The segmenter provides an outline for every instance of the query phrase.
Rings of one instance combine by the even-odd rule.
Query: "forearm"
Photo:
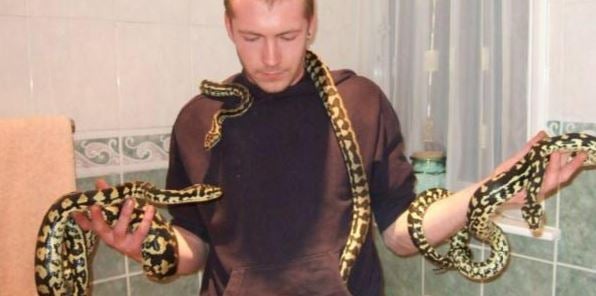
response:
[[[179,259],[178,263],[177,274],[181,275],[193,273],[204,268],[209,250],[208,245],[201,239],[192,233],[182,228],[174,226],[173,228],[178,242],[178,251]]]
[[[471,196],[481,183],[479,183],[468,187],[446,198],[432,204],[428,209],[424,217],[423,224],[423,230],[427,239],[431,245],[435,245],[444,241],[461,229],[466,223],[466,214]],[[400,256],[412,255],[418,251],[412,242],[407,227],[407,222],[408,210],[396,219],[397,220],[383,232],[383,238],[386,245],[396,254]]]

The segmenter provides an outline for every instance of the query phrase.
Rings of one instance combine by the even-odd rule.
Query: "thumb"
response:
[[[105,189],[110,187],[110,185],[102,178],[98,178],[100,179],[96,179],[95,184],[96,189],[100,190]]]

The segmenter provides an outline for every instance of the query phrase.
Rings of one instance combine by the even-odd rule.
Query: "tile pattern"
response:
[[[100,137],[96,138],[85,136],[75,141],[75,151],[77,174],[77,187],[79,191],[93,190],[95,179],[102,178],[113,185],[128,181],[141,180],[150,182],[159,187],[165,187],[165,178],[166,174],[170,139],[170,134],[161,132],[149,134],[138,131],[134,131],[132,135]],[[94,282],[93,289],[94,295],[163,295],[169,293],[175,293],[179,295],[197,295],[200,284],[200,277],[196,274],[165,283],[154,283],[145,279],[140,265],[132,260],[129,260],[116,251],[100,243],[94,256],[92,270]],[[161,215],[168,219],[171,218],[165,208],[157,208]]]
[[[420,264],[422,259],[418,256],[407,258],[397,257],[384,248],[381,241],[377,238],[377,245],[383,265],[386,295],[477,295],[481,296],[494,295],[551,295],[555,296],[570,295],[596,295],[596,257],[593,248],[596,244],[596,236],[593,230],[596,223],[596,216],[592,214],[596,208],[596,169],[585,170],[575,178],[571,184],[563,188],[546,202],[548,225],[560,227],[562,237],[556,241],[546,241],[513,235],[507,235],[514,253],[505,272],[499,278],[487,283],[477,283],[466,280],[455,272],[437,275],[433,273],[431,264]],[[552,120],[546,123],[547,131],[550,135],[574,132],[585,132],[596,135],[596,123],[586,122],[565,122]],[[424,268],[424,279],[419,276]]]
[[[133,164],[134,163],[154,163],[167,162],[170,145],[170,134],[159,134],[155,135],[129,136],[123,138],[122,142],[123,160],[123,165]]]
[[[121,164],[120,155],[120,148],[119,139],[116,137],[111,137],[109,138],[87,139],[75,141],[75,160],[77,169],[79,173],[83,170],[92,168],[103,167],[117,166]]]

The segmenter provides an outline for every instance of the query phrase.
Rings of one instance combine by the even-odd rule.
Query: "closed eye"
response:
[[[287,33],[280,35],[280,38],[285,41],[291,41],[296,39],[298,35],[298,33],[292,32],[291,33]]]

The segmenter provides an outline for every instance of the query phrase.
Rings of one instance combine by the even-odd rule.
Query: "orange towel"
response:
[[[46,211],[52,202],[63,194],[75,190],[75,172],[71,120],[63,117],[37,117],[31,118],[0,119],[0,251],[0,295],[36,295],[33,266],[36,240],[38,228]]]

